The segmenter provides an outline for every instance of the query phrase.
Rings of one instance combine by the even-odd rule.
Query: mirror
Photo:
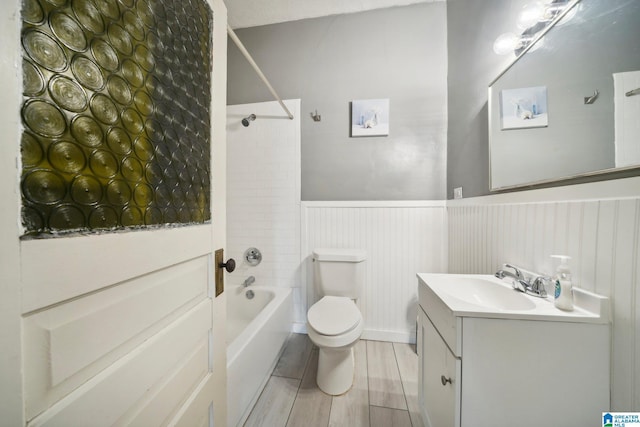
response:
[[[513,188],[617,170],[640,168],[640,0],[577,0],[568,7],[562,18],[553,22],[489,87],[489,130],[491,190]]]

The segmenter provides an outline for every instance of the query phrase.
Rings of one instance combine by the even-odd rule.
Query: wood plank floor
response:
[[[332,397],[320,391],[316,384],[318,350],[305,334],[292,334],[280,359],[271,377],[246,421],[245,426],[294,427],[302,426],[323,427],[375,427],[380,426],[423,427],[419,412],[417,394],[418,360],[414,345],[361,340],[354,347],[356,370],[353,387],[344,395]]]

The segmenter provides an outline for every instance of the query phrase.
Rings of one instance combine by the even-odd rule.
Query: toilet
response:
[[[358,249],[317,248],[313,252],[315,293],[320,299],[309,308],[307,315],[307,333],[312,342],[319,347],[319,357],[317,375],[317,384],[322,391],[331,395],[339,395],[348,391],[353,383],[355,366],[354,362],[353,347],[359,339],[364,328],[362,316],[355,302],[360,297],[364,284],[366,251]]]

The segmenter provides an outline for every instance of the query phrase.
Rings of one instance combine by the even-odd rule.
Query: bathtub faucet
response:
[[[243,283],[243,287],[247,287],[255,282],[255,277],[253,276],[249,276]]]

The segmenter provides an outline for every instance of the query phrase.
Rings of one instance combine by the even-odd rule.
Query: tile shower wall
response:
[[[289,120],[277,102],[268,102],[227,106],[227,244],[225,256],[233,258],[237,261],[236,271],[228,276],[228,284],[241,284],[249,275],[256,278],[255,286],[294,287],[294,304],[299,308],[301,304],[299,265],[300,252],[300,100],[285,101],[295,120]],[[251,247],[259,248],[263,256],[261,264],[255,267],[249,266],[243,258],[244,251]],[[256,114],[257,118],[247,127],[242,126],[241,120],[251,114]],[[296,313],[305,313],[297,309]]]
[[[597,184],[606,190],[591,195],[588,190],[577,197],[572,187],[552,191],[544,190],[448,202],[449,254],[449,273],[493,273],[505,261],[542,273],[552,274],[554,267],[549,257],[552,253],[567,254],[573,257],[571,264],[575,286],[611,297],[612,326],[612,410],[632,410],[640,408],[640,303],[638,263],[640,256],[640,179],[612,181],[610,193],[606,189],[607,184]],[[633,189],[626,194],[614,195],[621,184],[630,184]],[[576,186],[583,190],[596,187],[591,185]],[[548,201],[549,194],[557,195],[556,200]]]
[[[307,307],[317,301],[313,286],[313,266],[310,255],[315,247],[361,248],[367,250],[365,293],[357,303],[364,317],[365,330],[362,338],[377,340],[403,342],[413,342],[415,338],[415,325],[417,310],[417,272],[428,272],[439,273],[446,272],[446,214],[444,201],[422,202],[418,201],[398,202],[303,202],[302,209],[303,234],[302,251],[303,280]]]

